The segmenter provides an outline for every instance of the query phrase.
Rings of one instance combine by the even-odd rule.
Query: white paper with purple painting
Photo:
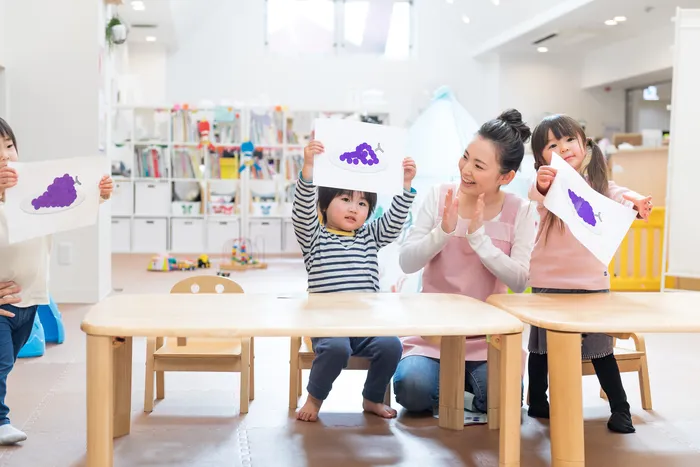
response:
[[[544,206],[550,211],[559,217],[569,228],[574,236],[607,267],[623,240],[627,236],[629,229],[637,214],[635,210],[611,199],[593,190],[579,173],[559,156],[553,152],[551,166],[557,170],[557,174],[544,200]]]
[[[106,157],[93,156],[24,163],[20,162],[12,162],[8,165],[16,169],[18,176],[18,185],[6,191],[5,213],[8,231],[9,243],[17,243],[42,236],[92,225],[97,221],[99,206],[99,182],[102,176],[109,173],[109,163]]]
[[[315,159],[313,177],[314,185],[394,195],[403,193],[403,159],[408,156],[407,149],[407,133],[405,129],[376,124],[358,122],[339,119],[315,119],[315,139],[323,143],[326,152]]]

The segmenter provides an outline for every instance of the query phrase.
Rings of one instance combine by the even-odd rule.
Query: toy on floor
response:
[[[29,339],[19,352],[18,358],[26,358],[42,356],[45,351],[45,342],[61,344],[65,341],[65,332],[61,314],[57,306],[52,297],[49,297],[49,304],[38,306],[32,332]]]
[[[45,336],[44,329],[41,322],[39,314],[37,313],[33,324],[33,328],[29,338],[18,354],[18,358],[30,358],[43,356],[45,351]]]
[[[211,265],[208,256],[209,255],[203,254],[199,256],[198,261],[198,268],[210,268]]]
[[[189,271],[196,270],[199,264],[201,264],[202,259],[201,255],[197,263],[188,259],[180,259],[180,260],[168,255],[157,255],[152,257],[147,268],[148,271],[168,272],[171,271]],[[208,265],[208,258],[207,263]]]
[[[251,269],[266,269],[268,264],[256,260],[252,251],[247,248],[247,243],[245,239],[241,238],[240,239],[234,240],[230,250],[231,252],[230,262],[224,262],[220,264],[217,275],[226,277],[230,276],[230,271],[239,271]]]

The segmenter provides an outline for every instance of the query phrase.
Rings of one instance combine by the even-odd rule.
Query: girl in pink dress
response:
[[[459,160],[460,179],[458,183],[435,186],[424,202],[400,254],[400,266],[405,273],[414,273],[423,268],[422,291],[429,293],[450,293],[466,295],[484,301],[490,294],[507,292],[507,288],[519,293],[526,288],[529,275],[529,263],[537,228],[537,213],[528,201],[499,189],[511,182],[520,166],[524,155],[524,144],[532,133],[517,110],[509,110],[482,126]],[[419,336],[402,338],[403,354],[394,376],[396,401],[410,412],[434,411],[438,405],[439,367],[440,349],[439,344],[429,342]],[[465,366],[465,390],[474,395],[472,411],[487,412],[487,345],[485,337],[467,338]]]

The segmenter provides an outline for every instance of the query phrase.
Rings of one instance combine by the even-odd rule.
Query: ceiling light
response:
[[[446,0],[448,4],[453,4],[454,2],[454,0]]]
[[[148,42],[155,42],[157,40],[155,36],[146,36],[145,40]]]
[[[548,52],[548,48],[542,46],[537,48],[537,51],[541,53],[545,53]]]
[[[614,19],[614,21],[618,22],[618,23],[626,21],[628,19],[624,16],[616,16]]]
[[[500,0],[492,0],[493,4],[496,6],[498,6],[500,4]]]
[[[617,22],[614,20],[606,20],[605,23],[605,25],[612,26],[617,25]]]
[[[462,17],[462,21],[466,24],[470,23],[470,19],[467,15],[463,15]]]
[[[132,8],[137,11],[141,11],[145,10],[145,5],[143,1],[141,0],[135,0],[131,2],[131,4]]]

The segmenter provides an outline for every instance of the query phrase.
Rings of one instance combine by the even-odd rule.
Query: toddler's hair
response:
[[[518,171],[523,160],[525,148],[524,143],[531,137],[531,130],[522,120],[522,116],[520,112],[514,109],[510,109],[505,111],[498,117],[483,124],[478,131],[478,135],[494,143],[497,149],[497,155],[501,168],[501,173],[506,174],[512,171]]]
[[[322,216],[323,223],[327,225],[327,219],[326,212],[332,200],[339,196],[346,195],[353,197],[355,191],[351,190],[327,187],[318,187],[318,206]],[[377,203],[377,194],[369,192],[358,192],[361,197],[366,200],[369,206],[368,214],[368,218],[372,215]]]
[[[9,138],[12,142],[16,149],[17,147],[16,138],[10,126],[4,119],[0,118],[0,139],[4,139]]]

